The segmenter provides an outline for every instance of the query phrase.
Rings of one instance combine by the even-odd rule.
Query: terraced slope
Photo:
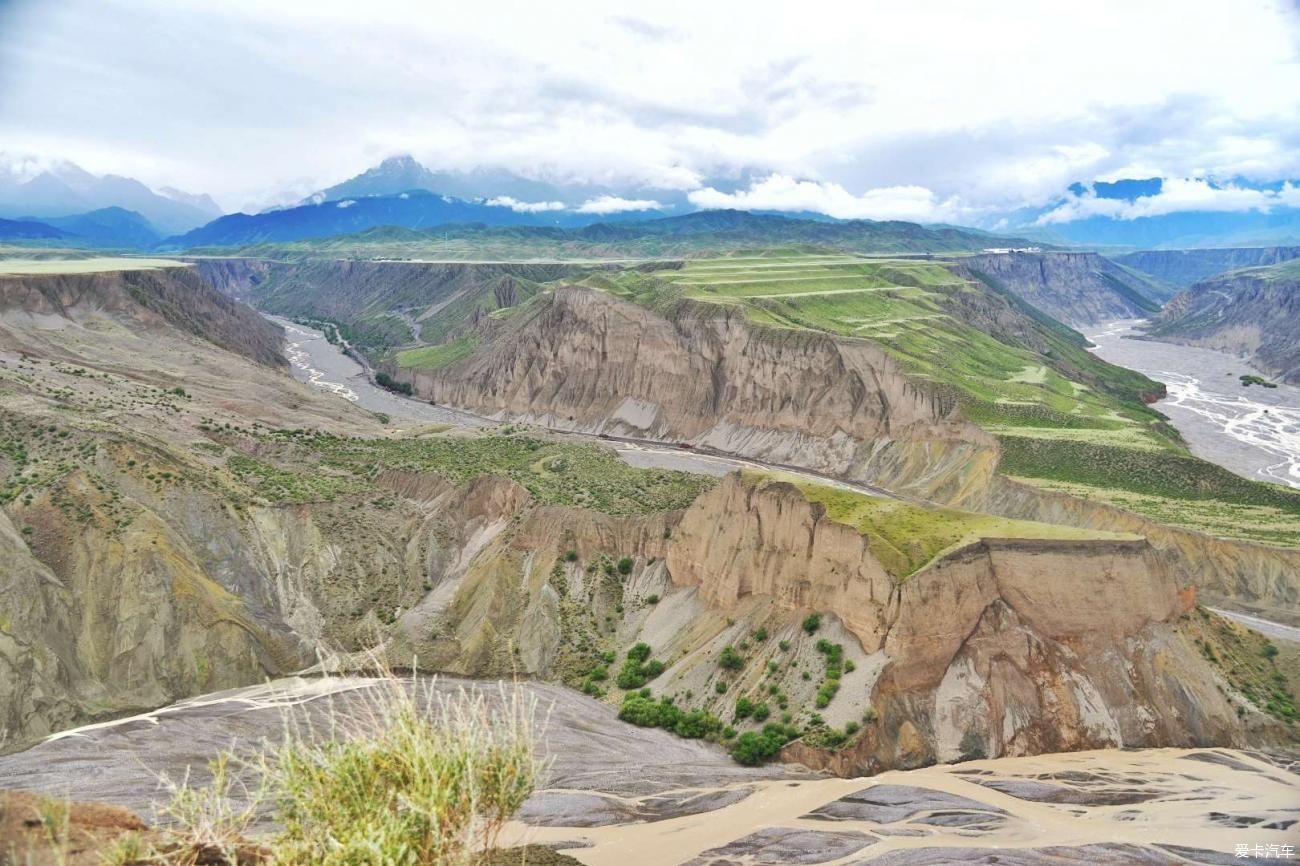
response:
[[[1119,442],[1153,450],[1174,447],[1170,431],[1142,400],[1161,394],[1161,386],[1140,375],[1101,362],[1085,350],[1081,336],[1043,317],[1033,318],[1022,306],[959,274],[947,262],[780,254],[692,260],[677,268],[593,275],[583,283],[652,308],[663,309],[679,297],[738,309],[754,324],[864,339],[883,347],[909,374],[958,399],[966,416],[992,432]]]

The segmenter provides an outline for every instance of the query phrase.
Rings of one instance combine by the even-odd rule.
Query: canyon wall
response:
[[[894,361],[874,345],[811,332],[757,328],[747,322],[741,310],[681,301],[664,316],[597,291],[566,287],[512,318],[482,351],[446,369],[399,371],[422,397],[506,420],[524,420],[556,428],[686,443],[779,464],[796,465],[921,496],[956,501],[987,482],[997,459],[993,438],[958,417],[955,402],[905,375]]]
[[[1094,253],[1054,253],[1010,253],[974,255],[961,260],[958,270],[1001,289],[1012,292],[1036,308],[1062,322],[1073,325],[1088,325],[1110,320],[1140,318],[1156,312],[1167,291],[1149,278],[1133,273]]]

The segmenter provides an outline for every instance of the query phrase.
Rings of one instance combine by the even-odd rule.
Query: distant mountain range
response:
[[[170,235],[186,231],[208,222],[222,213],[221,208],[208,196],[191,194],[168,188],[153,190],[137,180],[117,175],[95,175],[68,161],[42,162],[33,158],[0,154],[0,217],[11,219],[34,219],[49,223],[51,218],[60,218],[110,208],[136,212],[161,234]]]
[[[212,198],[165,187],[152,189],[134,179],[116,175],[96,176],[67,161],[44,161],[0,154],[0,217],[10,224],[0,226],[0,240],[141,249],[196,246],[242,246],[350,235],[385,226],[421,231],[448,225],[521,226],[571,229],[628,222],[639,226],[626,231],[669,231],[646,228],[656,218],[699,213],[683,190],[544,181],[494,167],[460,171],[430,169],[409,155],[393,156],[359,174],[318,191],[293,205],[258,212],[223,215]],[[1295,186],[1176,181],[1148,178],[1074,185],[1059,199],[1043,207],[987,217],[998,230],[934,224],[925,227],[937,236],[953,231],[969,237],[984,232],[991,246],[1003,245],[1007,234],[1031,243],[1110,250],[1274,246],[1300,243],[1300,208],[1281,206],[1294,199]],[[1219,193],[1256,195],[1275,206],[1265,209],[1229,211],[1187,210],[1165,213],[1161,204],[1191,186],[1211,198]],[[778,215],[802,223],[849,226],[840,233],[856,237],[865,221],[838,220],[816,212],[754,211],[753,215]],[[735,177],[704,180],[705,185],[728,192],[743,188],[756,177],[743,172]],[[802,236],[783,240],[803,243],[806,236],[835,237],[836,229],[800,229]],[[957,248],[971,248],[968,237]]]

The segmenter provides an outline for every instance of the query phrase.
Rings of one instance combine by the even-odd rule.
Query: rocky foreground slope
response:
[[[1187,578],[1139,537],[1003,521],[752,476],[722,480],[627,467],[597,447],[559,444],[527,435],[399,431],[297,383],[274,367],[222,349],[162,317],[142,329],[143,308],[124,305],[137,278],[96,275],[76,283],[76,315],[45,300],[66,278],[33,278],[7,291],[0,315],[4,496],[0,525],[0,724],[18,744],[64,726],[299,669],[317,657],[382,643],[395,658],[454,673],[551,677],[609,698],[640,687],[751,731],[760,724],[734,710],[740,698],[788,716],[814,746],[854,744],[845,772],[1087,746],[1270,742],[1290,737],[1257,646],[1194,609]],[[736,352],[809,354],[876,388],[853,390],[846,417],[874,432],[907,430],[905,457],[886,461],[892,468],[957,449],[979,455],[980,440],[883,365],[827,342],[788,346],[753,343]],[[775,404],[758,376],[718,391],[788,418],[795,437],[838,435]],[[726,317],[695,334],[701,344],[736,337]],[[684,405],[703,412],[715,396]],[[662,330],[670,350],[682,338]]]
[[[1155,320],[1147,333],[1152,338],[1219,350],[1248,358],[1251,364],[1264,373],[1290,383],[1300,383],[1300,260],[1271,266],[1232,271],[1195,284],[1172,299]]]

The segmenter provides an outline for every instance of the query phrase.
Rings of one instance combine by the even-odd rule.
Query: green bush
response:
[[[650,660],[651,650],[649,645],[643,642],[639,642],[628,651],[627,657],[616,679],[616,683],[619,688],[627,690],[640,689],[647,682],[659,676],[665,669],[664,663],[658,660]]]
[[[731,752],[733,759],[744,765],[755,766],[766,762],[776,755],[784,745],[798,736],[798,731],[785,725],[770,723],[763,728],[763,733],[749,732],[741,734],[734,743]]]
[[[623,557],[618,561],[617,568],[619,574],[625,576],[629,575],[633,567],[634,562],[632,558],[628,557]]]
[[[734,710],[734,720],[741,721],[750,717],[754,711],[754,704],[749,698],[743,697],[736,702]]]
[[[768,632],[766,628],[760,627],[752,633],[752,637],[757,641],[761,642],[767,640],[768,636]]]
[[[744,666],[744,659],[733,646],[728,645],[723,648],[719,658],[719,664],[723,669],[730,670],[738,670]]]
[[[805,632],[811,635],[819,630],[821,623],[821,614],[813,613],[807,616],[803,621],[802,626]]]
[[[719,679],[715,684],[715,692],[718,694],[725,694],[728,689],[727,683]]]

